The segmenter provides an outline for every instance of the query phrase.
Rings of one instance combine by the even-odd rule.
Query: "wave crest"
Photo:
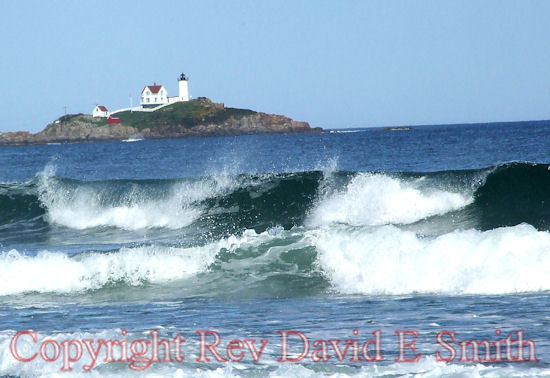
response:
[[[145,187],[130,183],[124,186],[108,185],[88,184],[79,182],[75,185],[61,181],[49,174],[42,174],[39,178],[38,188],[40,201],[47,210],[47,218],[52,223],[75,229],[84,229],[103,226],[112,226],[124,229],[133,230],[148,228],[161,228],[178,229],[189,225],[199,217],[203,210],[200,206],[200,201],[217,195],[233,187],[236,183],[227,177],[214,177],[197,181],[192,181],[172,183],[168,186],[156,187]]]
[[[338,291],[345,294],[395,295],[421,293],[456,294],[501,294],[545,291],[550,289],[550,283],[547,277],[550,270],[550,233],[539,231],[526,223],[512,227],[501,228],[483,232],[474,230],[457,231],[432,238],[423,238],[412,232],[401,230],[394,226],[384,226],[371,229],[343,227],[339,229],[312,231],[312,235],[318,254],[318,262]]]
[[[98,289],[104,286],[121,282],[133,286],[139,285],[146,281],[155,283],[184,278],[206,269],[212,261],[218,250],[212,246],[204,248],[191,248],[157,247],[147,246],[134,248],[123,248],[116,252],[108,253],[89,253],[75,257],[70,257],[63,253],[43,251],[34,257],[26,256],[15,250],[0,254],[0,276],[2,280],[0,287],[0,295],[11,295],[26,292],[51,292],[66,293]]]
[[[414,182],[407,181],[382,174],[359,174],[341,191],[322,199],[310,214],[309,224],[313,226],[327,225],[333,223],[344,223],[357,226],[362,225],[409,224],[434,215],[438,215],[462,208],[473,201],[471,196],[437,189],[419,189],[415,187]]]
[[[109,252],[87,252],[72,256],[60,252],[42,251],[34,256],[29,256],[14,250],[0,253],[0,296],[31,292],[49,293],[70,293],[101,289],[107,286],[119,284],[133,286],[140,286],[147,283],[158,284],[189,278],[198,274],[218,269],[220,264],[230,265],[233,257],[238,260],[244,257],[239,255],[251,250],[256,251],[259,245],[277,237],[277,231],[258,233],[247,229],[241,236],[232,236],[200,246],[183,247],[152,245],[133,247],[123,247],[118,250]],[[242,269],[241,264],[236,262],[235,267],[227,269]]]

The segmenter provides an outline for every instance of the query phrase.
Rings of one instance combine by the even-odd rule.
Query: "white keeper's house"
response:
[[[157,85],[155,82],[153,85],[149,85],[144,87],[141,94],[141,100],[140,105],[146,107],[155,107],[159,105],[167,103],[168,101],[167,91],[163,85]]]
[[[143,88],[141,95],[140,105],[145,108],[149,108],[176,102],[187,101],[189,100],[188,79],[182,72],[178,80],[178,96],[169,97],[166,88],[162,85],[158,85],[155,83],[152,85],[148,85]]]

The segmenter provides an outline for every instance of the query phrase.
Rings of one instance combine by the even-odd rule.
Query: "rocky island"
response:
[[[184,102],[177,102],[161,108],[152,112],[137,112],[127,111],[115,113],[119,123],[109,123],[106,118],[97,118],[84,114],[68,114],[47,125],[44,130],[34,134],[27,132],[10,132],[0,133],[0,145],[16,145],[117,140],[123,140],[136,137],[145,138],[174,138],[260,134],[309,133],[322,131],[322,128],[311,128],[307,122],[297,122],[285,116],[270,114],[244,109],[225,107],[223,103],[215,103],[203,97]]]

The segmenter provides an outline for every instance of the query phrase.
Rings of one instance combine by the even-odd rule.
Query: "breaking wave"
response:
[[[471,196],[432,188],[424,191],[415,187],[414,183],[382,174],[358,174],[343,190],[321,201],[311,214],[310,224],[316,226],[333,223],[343,223],[353,225],[369,225],[402,224],[412,223],[430,216],[443,214],[463,207],[472,202]]]
[[[247,245],[252,245],[266,235],[258,235],[251,231],[238,238],[233,236],[219,241],[201,246],[181,247],[151,245],[135,247],[124,247],[116,251],[104,252],[87,252],[72,256],[59,252],[43,251],[34,256],[29,256],[14,250],[0,253],[0,295],[10,295],[28,292],[45,292],[68,293],[100,289],[104,287],[120,285],[139,286],[149,283],[157,284],[184,279],[205,271],[213,264],[218,254],[225,253],[231,254],[237,249]]]
[[[415,294],[442,294],[451,295],[474,294],[504,294],[546,291],[550,290],[550,283],[547,278],[550,267],[550,233],[539,231],[526,223],[512,227],[500,228],[488,231],[469,230],[452,232],[433,238],[424,238],[410,231],[403,231],[394,226],[386,226],[369,230],[348,228],[332,229],[313,232],[312,239],[318,253],[318,262],[337,291],[347,294],[392,295]]]
[[[75,182],[67,180],[61,181],[49,175],[43,174],[39,176],[38,185],[39,200],[47,210],[47,219],[52,223],[76,229],[84,229],[102,226],[111,226],[133,230],[147,228],[162,227],[172,229],[182,228],[192,223],[201,213],[201,208],[197,204],[206,198],[211,197],[232,187],[233,183],[228,177],[216,177],[198,181],[176,182],[143,182],[139,183],[124,181],[101,183],[87,183]]]
[[[86,252],[71,256],[64,253],[43,251],[34,256],[28,256],[15,250],[0,253],[0,296],[34,292],[72,293],[124,286],[171,285],[174,295],[265,295],[290,296],[317,293],[384,295],[432,294],[455,295],[484,294],[508,294],[549,291],[550,285],[547,276],[550,269],[550,234],[525,224],[486,231],[472,230],[457,231],[434,237],[423,237],[413,232],[401,230],[397,226],[365,227],[343,226],[310,230],[303,228],[295,228],[289,231],[273,229],[259,234],[252,230],[246,230],[240,237],[232,236],[205,245],[182,247],[153,245],[121,248],[110,252]]]
[[[31,182],[0,184],[0,226],[40,218],[49,224],[78,229],[85,229],[104,226],[133,230],[151,228],[179,229],[201,219],[204,225],[223,224],[229,232],[251,228],[261,231],[279,225],[289,228],[305,224],[312,227],[341,223],[357,226],[363,225],[410,224],[427,218],[453,214],[456,222],[467,218],[476,228],[487,230],[503,226],[511,226],[526,222],[540,229],[548,229],[550,222],[550,172],[544,164],[513,163],[475,171],[451,171],[428,173],[370,173],[334,172],[327,174],[319,171],[258,175],[214,176],[191,180],[120,180],[85,182],[55,177],[51,172],[41,174]]]
[[[109,252],[88,251],[69,254],[56,250],[31,253],[2,245],[0,257],[0,296],[28,292],[49,292],[70,293],[116,286],[139,286],[170,283],[197,276],[200,283],[182,287],[189,295],[225,293],[291,295],[331,292],[346,294],[391,295],[433,293],[453,295],[537,292],[550,290],[547,274],[550,269],[550,170],[543,164],[512,163],[480,170],[421,173],[400,173],[308,172],[210,177],[191,180],[122,180],[86,182],[57,177],[51,172],[44,172],[28,183],[0,184],[0,236],[8,236],[16,226],[21,230],[36,227],[36,234],[23,234],[47,238],[52,229],[87,230],[86,238],[95,237],[95,228],[110,228],[104,239],[121,232],[151,228],[176,230],[193,225],[187,234],[177,231],[169,237],[192,234],[191,238],[150,241],[151,245],[131,246],[114,243]]]
[[[66,293],[97,289],[110,285],[123,284],[136,286],[148,282],[165,282],[171,280],[184,278],[206,268],[217,251],[211,248],[140,247],[138,248],[123,248],[119,251],[110,253],[89,253],[76,257],[70,257],[60,252],[40,252],[37,256],[30,257],[13,250],[0,254],[0,275],[2,279],[0,295],[10,295],[26,292],[49,292]]]

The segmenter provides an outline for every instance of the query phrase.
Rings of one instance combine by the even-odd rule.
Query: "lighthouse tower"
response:
[[[188,81],[188,77],[183,73],[179,76],[178,83],[178,90],[179,88],[178,99],[180,101],[189,101]]]

